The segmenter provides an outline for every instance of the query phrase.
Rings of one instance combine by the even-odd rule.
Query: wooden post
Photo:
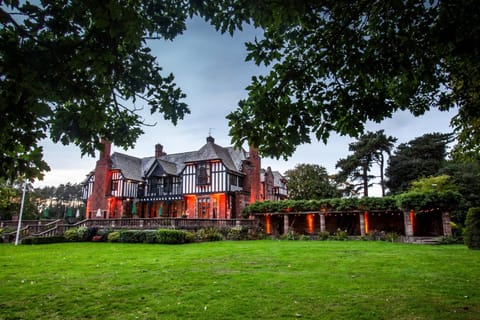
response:
[[[442,212],[442,216],[443,234],[445,236],[451,236],[452,234],[451,226],[450,221],[449,212]]]

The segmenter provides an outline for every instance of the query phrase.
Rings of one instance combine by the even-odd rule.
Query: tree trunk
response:
[[[363,175],[363,180],[364,196],[367,197],[368,197],[368,165],[366,164],[364,164],[363,168],[363,172],[362,177]]]
[[[385,191],[384,174],[384,158],[383,153],[380,153],[380,182],[382,194],[382,197],[386,196],[385,195]]]

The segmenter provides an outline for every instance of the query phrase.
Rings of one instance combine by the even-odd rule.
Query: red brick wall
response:
[[[96,218],[97,210],[101,209],[103,218],[103,211],[109,211],[109,204],[108,199],[106,195],[108,191],[110,176],[109,178],[110,171],[112,164],[110,157],[111,143],[103,140],[104,150],[100,154],[100,159],[97,161],[95,171],[95,178],[92,195],[88,198],[87,209],[87,214],[90,213],[90,218]]]

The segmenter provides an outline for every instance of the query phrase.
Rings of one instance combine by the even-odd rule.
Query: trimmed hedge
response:
[[[375,210],[396,211],[413,209],[417,211],[440,208],[441,209],[450,210],[458,206],[462,196],[457,192],[449,191],[435,192],[409,192],[395,196],[377,197],[349,198],[337,198],[318,200],[294,200],[272,201],[262,201],[256,202],[244,208],[242,212],[242,217],[247,217],[252,214],[263,214],[275,212],[298,212],[321,211],[366,211]]]
[[[120,232],[119,242],[128,243],[143,243],[146,239],[146,232],[142,230],[125,230]]]
[[[33,244],[31,245],[42,244],[61,243],[66,241],[65,237],[61,236],[52,236],[48,237],[30,237],[26,238],[21,241],[22,244]]]
[[[156,233],[158,243],[165,244],[181,244],[185,243],[192,242],[193,238],[193,235],[189,232],[179,230],[163,229],[159,229]]]
[[[480,250],[480,210],[479,206],[474,208],[470,208],[467,214],[466,223],[464,234],[464,240],[466,245],[471,249],[475,249]]]

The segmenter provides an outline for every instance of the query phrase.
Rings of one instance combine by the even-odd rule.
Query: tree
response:
[[[20,210],[21,202],[23,191],[23,182],[14,182],[6,181],[0,178],[0,220],[11,220],[13,215],[18,215]],[[35,201],[35,197],[31,193],[33,189],[30,184],[27,184],[27,191],[24,204],[23,213],[23,218],[27,220],[30,219],[35,219],[37,216],[37,206]]]
[[[452,181],[451,176],[443,174],[445,175],[432,176],[430,177],[423,177],[411,182],[411,186],[408,191],[423,192],[428,192],[437,191],[441,192],[446,191],[452,191],[459,192],[458,187]]]
[[[371,185],[369,182],[377,176],[369,174],[373,163],[377,163],[379,167],[380,184],[382,189],[382,195],[385,196],[384,175],[384,164],[385,160],[384,153],[389,154],[397,139],[393,137],[385,135],[383,130],[375,132],[368,132],[357,141],[349,144],[349,151],[354,152],[345,159],[341,159],[336,163],[336,168],[340,168],[340,171],[337,175],[337,182],[348,181],[352,182],[351,186],[356,194],[359,190],[363,190],[364,196],[368,196],[368,190]],[[355,184],[356,180],[360,180],[360,184]]]
[[[477,155],[480,150],[480,59],[480,25],[478,21],[480,9],[476,0],[444,1],[261,1],[253,1],[242,1],[244,9],[233,14],[249,16],[265,30],[264,37],[246,45],[249,52],[247,59],[270,67],[270,74],[253,78],[248,90],[248,98],[240,102],[238,109],[228,115],[233,141],[240,145],[247,141],[258,147],[261,153],[278,157],[291,155],[299,144],[310,143],[313,136],[326,142],[331,132],[357,137],[363,132],[366,121],[380,122],[398,110],[408,110],[417,117],[432,108],[447,110],[455,106],[459,111],[452,121],[459,142],[458,149],[460,153],[470,151]]]
[[[400,144],[394,153],[389,159],[388,165],[386,169],[386,174],[387,178],[386,185],[389,189],[391,193],[396,194],[404,192],[410,187],[410,183],[415,180],[424,177],[435,176],[444,165],[445,161],[447,144],[451,141],[451,134],[433,133],[423,135],[412,140],[407,143]]]
[[[475,0],[417,2],[413,1],[256,1],[133,0],[83,1],[77,0],[24,2],[7,0],[0,3],[0,133],[0,176],[13,180],[21,174],[29,178],[41,177],[43,171],[48,170],[39,141],[49,136],[53,141],[78,145],[83,154],[92,154],[96,148],[101,148],[100,139],[104,138],[121,147],[131,147],[141,133],[144,122],[137,111],[147,105],[152,113],[161,113],[175,124],[190,111],[182,100],[185,96],[175,83],[173,75],[165,75],[150,52],[147,39],[173,39],[185,30],[185,20],[198,14],[222,32],[240,30],[245,22],[264,28],[264,37],[247,45],[248,59],[271,66],[269,75],[253,78],[248,97],[239,103],[239,108],[228,116],[233,142],[239,146],[247,141],[261,150],[262,154],[287,157],[293,153],[297,145],[311,141],[311,135],[326,142],[331,132],[357,136],[363,131],[366,120],[381,121],[397,110],[408,110],[417,116],[434,107],[445,110],[458,105],[459,113],[452,121],[460,142],[458,150],[478,152],[480,148],[479,101],[480,74],[479,7]]]
[[[469,210],[467,215],[466,222],[466,227],[464,232],[464,236],[465,244],[471,249],[480,249],[480,208],[474,207]]]
[[[185,29],[185,21],[189,16],[189,7],[182,1],[139,0],[81,1],[76,0],[23,2],[7,0],[0,5],[0,110],[2,117],[0,128],[0,176],[13,180],[22,174],[29,178],[42,177],[42,172],[49,169],[38,142],[49,134],[52,141],[78,145],[82,154],[93,154],[96,148],[101,148],[100,139],[104,138],[118,146],[131,147],[142,132],[143,121],[138,112],[144,105],[148,105],[152,114],[158,112],[175,124],[190,111],[182,100],[185,96],[175,84],[173,75],[164,75],[147,45],[147,39],[162,39],[171,40]]]
[[[462,201],[460,202],[458,210],[451,212],[452,220],[463,225],[465,224],[466,214],[471,207],[480,207],[480,164],[479,160],[465,161],[461,159],[453,159],[446,162],[444,166],[439,171],[439,173],[449,175],[452,183],[457,186],[459,192],[462,196]]]
[[[325,168],[321,166],[313,164],[297,164],[294,169],[289,170],[284,173],[287,181],[287,185],[290,199],[297,200],[306,200],[323,199],[336,197],[337,193],[335,187],[330,180],[330,178]]]

